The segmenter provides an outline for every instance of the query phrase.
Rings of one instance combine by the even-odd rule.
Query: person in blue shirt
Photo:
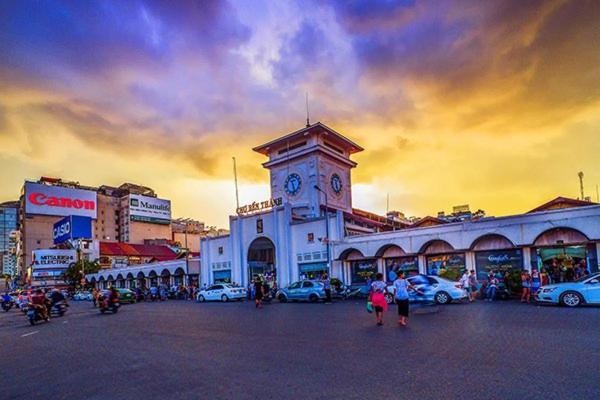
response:
[[[405,275],[403,271],[399,271],[397,278],[393,283],[393,290],[394,298],[398,308],[399,321],[397,322],[402,326],[406,326],[408,321],[409,309],[409,299],[408,290],[413,290],[421,294],[424,294],[420,290],[416,289],[410,282],[405,279]]]

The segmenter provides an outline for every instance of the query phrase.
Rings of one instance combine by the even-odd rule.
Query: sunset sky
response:
[[[305,92],[309,93],[311,122],[321,121],[366,148],[353,157],[359,164],[353,173],[354,207],[384,214],[389,191],[391,208],[419,217],[466,203],[493,216],[524,212],[559,195],[576,198],[579,194],[578,171],[585,172],[586,194],[595,199],[600,176],[600,1],[319,1],[6,1],[0,2],[0,201],[17,199],[24,179],[55,176],[89,185],[135,183],[153,187],[160,197],[172,199],[174,217],[193,217],[224,228],[235,206],[231,156],[238,157],[241,203],[269,198],[268,173],[261,166],[265,156],[251,152],[253,147],[305,125]]]

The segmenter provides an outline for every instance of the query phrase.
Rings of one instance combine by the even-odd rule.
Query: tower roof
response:
[[[253,148],[253,150],[264,155],[268,155],[271,148],[280,146],[279,145],[301,138],[305,135],[314,131],[321,130],[332,136],[336,142],[347,149],[350,154],[356,153],[364,150],[363,148],[346,137],[320,122],[311,125],[290,133],[259,146]]]

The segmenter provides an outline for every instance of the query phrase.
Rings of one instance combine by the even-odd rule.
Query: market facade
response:
[[[281,287],[304,278],[315,278],[326,272],[347,284],[363,285],[373,273],[401,269],[410,274],[421,273],[444,276],[456,281],[465,269],[474,269],[481,279],[490,271],[516,276],[523,269],[543,269],[556,280],[572,280],[578,271],[598,272],[598,255],[600,251],[600,205],[583,201],[559,198],[525,214],[452,223],[446,223],[430,216],[411,224],[352,208],[351,171],[356,165],[350,156],[364,149],[324,124],[316,123],[253,149],[269,158],[262,166],[270,171],[271,197],[239,208],[236,215],[230,217],[230,235],[203,239],[201,243],[201,283],[234,282],[247,286],[257,275]]]

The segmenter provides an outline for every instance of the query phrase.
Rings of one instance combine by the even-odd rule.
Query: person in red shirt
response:
[[[48,320],[49,318],[47,305],[48,301],[45,295],[41,289],[37,289],[30,297],[30,302],[34,307],[40,314],[43,319]]]

